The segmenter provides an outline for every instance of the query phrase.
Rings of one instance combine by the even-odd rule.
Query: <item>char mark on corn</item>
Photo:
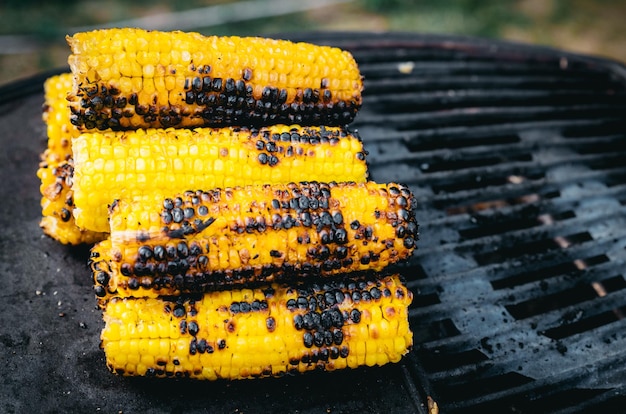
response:
[[[75,34],[67,39],[72,51],[69,63],[75,78],[75,86],[69,98],[72,112],[71,122],[82,129],[122,129],[241,125],[256,126],[281,123],[308,125],[344,125],[352,121],[361,105],[362,78],[353,57],[348,52],[332,47],[253,37],[208,37],[195,33],[147,31],[139,29],[107,29]]]
[[[104,302],[112,296],[154,296],[203,291],[234,285],[326,277],[351,272],[381,271],[389,265],[408,258],[415,248],[419,230],[413,211],[415,201],[408,188],[399,184],[302,182],[289,184],[263,185],[189,192],[146,202],[120,202],[112,209],[110,217],[111,237],[105,246],[97,247],[98,254],[91,262],[96,295]]]
[[[332,370],[380,365],[399,361],[412,347],[413,339],[408,322],[408,308],[413,296],[396,274],[371,278],[349,277],[317,284],[313,283],[295,285],[291,287],[277,284],[262,287],[209,292],[202,295],[144,299],[132,298],[114,298],[104,308],[105,325],[101,337],[108,367],[120,375],[164,377],[188,377],[208,380],[254,378],[299,373],[315,370]]]
[[[72,184],[74,167],[71,144],[71,139],[79,135],[79,130],[69,122],[69,110],[67,105],[66,96],[70,91],[72,83],[72,75],[67,73],[49,77],[44,84],[44,101],[42,117],[46,125],[47,139],[47,148],[41,155],[37,175],[40,180],[42,218],[40,222],[40,226],[45,234],[64,244],[92,244],[103,239],[105,234],[78,228],[72,213],[74,206]]]
[[[367,177],[367,166],[362,142],[358,135],[340,127],[304,127],[296,125],[275,125],[256,129],[235,127],[184,129],[151,129],[147,130],[85,133],[73,140],[74,164],[73,188],[75,204],[74,214],[79,227],[100,232],[109,232],[108,207],[117,199],[139,197],[165,196],[193,189],[204,189],[309,180],[326,181],[330,180],[364,182]]]

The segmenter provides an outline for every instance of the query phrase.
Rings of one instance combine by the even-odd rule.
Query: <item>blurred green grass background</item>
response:
[[[168,18],[189,10],[206,12],[211,18],[204,22],[182,21],[190,26],[181,29],[221,35],[263,35],[267,34],[325,30],[342,31],[406,31],[424,33],[454,34],[511,40],[556,47],[574,52],[603,56],[624,62],[626,58],[626,32],[623,28],[626,14],[626,0],[357,0],[307,0],[303,1],[273,0],[243,1],[188,0],[184,3],[172,0],[135,0],[131,2],[120,0],[4,0],[0,5],[0,85],[53,68],[65,66],[69,51],[64,39],[65,35],[78,28],[103,26],[140,18],[148,18],[151,23],[161,23]],[[294,11],[294,4],[306,11]]]

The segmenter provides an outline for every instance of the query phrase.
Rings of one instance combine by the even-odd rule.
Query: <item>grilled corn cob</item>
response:
[[[56,156],[51,150],[46,150],[37,173],[41,181],[40,190],[42,194],[41,202],[42,214],[40,226],[45,234],[62,243],[74,245],[83,244],[92,244],[104,239],[107,233],[95,232],[78,228],[72,215],[73,201],[73,193],[71,187],[71,180],[73,167],[71,158],[66,161],[56,161]]]
[[[380,271],[390,264],[409,257],[414,249],[417,235],[417,224],[412,210],[415,202],[408,188],[397,184],[358,183],[327,183],[307,182],[296,184],[263,185],[201,191],[189,191],[176,197],[152,196],[132,202],[119,202],[112,207],[110,218],[110,240],[94,249],[90,258],[96,296],[104,303],[111,295],[149,297],[209,290],[227,285],[301,279],[357,271]]]
[[[348,279],[297,287],[274,285],[264,288],[218,291],[191,298],[115,298],[108,303],[104,312],[105,326],[101,335],[101,345],[105,352],[107,365],[113,372],[128,376],[184,377],[213,380],[255,378],[310,371],[316,369],[331,370],[379,365],[399,361],[412,345],[413,338],[408,323],[408,308],[413,296],[396,275],[373,279]]]
[[[241,185],[309,180],[365,181],[368,172],[362,142],[358,136],[338,127],[308,127],[276,125],[257,129],[238,128],[158,129],[127,131],[86,133],[73,140],[73,147],[75,164],[73,185],[75,206],[74,214],[79,227],[100,232],[108,232],[107,206],[117,199],[144,195],[182,192],[189,189],[205,189]]]
[[[356,63],[350,54],[337,48],[254,37],[208,37],[195,33],[149,31],[138,29],[107,29],[80,33],[66,37],[72,52],[68,60],[76,79],[71,99],[72,122],[82,128],[121,129],[239,125],[263,125],[279,123],[310,125],[343,125],[351,122],[361,104],[362,79]]]
[[[44,84],[44,105],[43,118],[47,128],[47,148],[42,155],[37,174],[41,182],[40,187],[41,197],[42,218],[40,225],[44,233],[62,243],[75,245],[83,243],[91,244],[103,239],[105,234],[79,229],[76,225],[72,214],[73,204],[73,192],[71,188],[71,182],[73,171],[73,161],[71,147],[71,139],[79,135],[77,128],[69,122],[69,110],[66,96],[71,88],[72,80],[72,75],[67,73],[48,78]]]
[[[43,119],[46,125],[47,131],[47,147],[50,153],[47,157],[47,161],[63,161],[68,159],[72,155],[71,146],[71,139],[79,135],[79,131],[70,121],[70,112],[67,99],[67,95],[72,90],[73,77],[71,73],[64,73],[58,75],[52,76],[44,81],[44,94]],[[53,154],[58,158],[51,158]]]

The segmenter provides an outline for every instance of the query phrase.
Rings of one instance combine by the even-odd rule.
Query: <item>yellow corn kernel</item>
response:
[[[239,125],[254,125],[283,123],[309,125],[345,125],[352,121],[362,103],[363,82],[355,60],[349,52],[333,47],[255,37],[229,37],[203,36],[197,33],[151,31],[129,28],[82,32],[66,38],[72,52],[68,61],[76,80],[70,97],[73,123],[81,128],[118,129]],[[172,93],[175,84],[177,93]]]
[[[74,164],[73,190],[76,209],[74,214],[79,227],[100,232],[108,232],[108,208],[116,199],[153,194],[171,194],[188,190],[254,184],[327,179],[329,169],[334,173],[333,180],[363,182],[367,177],[367,167],[362,142],[358,136],[339,127],[310,127],[276,125],[257,129],[238,128],[156,129],[129,131],[85,133],[73,140]],[[338,169],[333,166],[339,161],[343,168]],[[112,162],[124,156],[124,162]]]
[[[110,240],[96,247],[91,264],[97,297],[105,302],[111,295],[151,297],[189,292],[198,292],[228,285],[333,275],[355,271],[380,271],[390,264],[408,258],[414,250],[418,227],[412,210],[415,202],[408,188],[398,184],[305,182],[297,184],[260,185],[202,191],[190,191],[169,196],[146,197],[133,201],[122,200],[113,207],[110,216]]]
[[[303,372],[320,369],[330,371],[367,365],[382,365],[400,360],[412,346],[413,339],[408,322],[408,310],[413,295],[396,275],[377,278],[356,278],[350,275],[341,280],[330,280],[323,284],[298,285],[291,287],[277,284],[253,289],[209,292],[196,299],[182,297],[167,299],[115,298],[108,302],[104,311],[104,326],[101,337],[107,365],[113,372],[127,376],[186,377],[211,380],[255,378]],[[383,309],[388,307],[398,310],[390,319],[402,321],[397,330],[379,330],[374,336],[368,327],[380,323]],[[177,331],[178,336],[153,338],[143,325],[155,326],[158,332]],[[368,309],[372,317],[371,321],[360,317]]]

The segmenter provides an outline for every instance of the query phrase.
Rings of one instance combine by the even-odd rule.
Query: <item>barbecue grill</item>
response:
[[[438,402],[441,412],[562,412],[599,411],[626,404],[626,304],[624,271],[626,258],[626,71],[621,63],[542,47],[472,38],[407,34],[311,33],[287,37],[346,48],[354,54],[365,78],[364,106],[351,127],[359,131],[367,148],[372,179],[379,181],[400,181],[409,185],[418,199],[419,248],[410,261],[399,266],[415,296],[409,319],[415,335],[415,348],[399,365],[254,381],[206,383],[119,378],[108,373],[97,342],[101,325],[86,266],[87,249],[67,248],[43,237],[39,229],[38,183],[35,174],[38,154],[45,147],[45,131],[40,119],[43,77],[2,87],[0,94],[0,134],[5,150],[2,154],[2,201],[0,350],[6,373],[0,391],[0,412],[44,411],[163,412],[363,412],[426,413],[427,396]]]

